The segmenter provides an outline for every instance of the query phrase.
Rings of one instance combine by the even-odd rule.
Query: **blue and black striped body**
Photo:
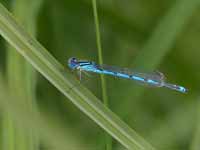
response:
[[[149,74],[134,72],[128,69],[124,68],[120,68],[112,66],[103,65],[99,65],[92,61],[83,60],[79,60],[75,58],[70,58],[68,61],[68,66],[72,69],[76,69],[80,71],[94,72],[95,73],[109,75],[121,78],[129,79],[132,80],[137,81],[140,83],[147,84],[145,85],[156,87],[166,87],[180,92],[184,93],[187,91],[184,87],[172,84],[166,83],[165,84],[164,75],[161,73],[156,72],[158,73]]]

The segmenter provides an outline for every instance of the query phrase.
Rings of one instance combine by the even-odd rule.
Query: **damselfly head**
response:
[[[74,57],[72,57],[68,59],[68,66],[72,69],[76,69],[79,65],[78,60]]]

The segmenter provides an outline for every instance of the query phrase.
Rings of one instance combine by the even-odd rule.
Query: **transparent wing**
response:
[[[158,71],[153,72],[149,73],[138,72],[131,69],[118,67],[114,66],[102,65],[97,65],[98,68],[105,70],[107,70],[118,73],[122,73],[130,75],[135,75],[146,78],[147,79],[161,80],[165,80],[165,78],[164,74]]]
[[[123,69],[122,68],[114,66],[111,66],[103,64],[104,65],[96,65],[98,69],[99,68],[105,70],[113,71],[117,72],[121,70],[119,69]]]
[[[163,81],[161,82],[165,81],[165,77],[163,73],[156,71],[157,72],[147,73],[133,72],[133,75],[137,75],[146,79],[147,81],[149,79],[157,81]]]
[[[122,68],[113,66],[103,65],[98,65],[100,66],[96,66],[99,67],[101,69],[111,71],[116,73],[120,73],[129,75],[130,77],[130,79],[134,80],[141,84],[153,87],[159,87],[163,86],[164,80],[165,82],[165,77],[163,73],[156,71],[157,72],[147,73],[137,72],[127,68]]]

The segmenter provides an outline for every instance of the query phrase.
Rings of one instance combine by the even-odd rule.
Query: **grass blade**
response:
[[[98,13],[97,9],[97,5],[96,0],[92,0],[93,8],[94,17],[95,23],[96,36],[96,40],[98,52],[99,64],[103,64],[103,58],[101,42],[101,37],[99,25]],[[107,107],[108,107],[108,99],[107,90],[106,81],[103,74],[100,75],[101,79],[102,93],[102,97],[104,105]],[[112,150],[112,138],[106,134],[105,133],[106,138],[105,143],[106,141],[106,150]]]
[[[36,108],[34,99],[35,95],[34,91],[35,87],[35,72],[30,64],[26,62],[22,56],[18,53],[12,47],[8,45],[7,48],[8,48],[7,55],[7,66],[8,80],[9,86],[15,94],[16,95],[20,95],[25,100],[24,103],[28,108],[35,110]],[[38,138],[34,133],[30,127],[30,131],[24,131],[24,129],[19,126],[15,125],[12,117],[9,117],[9,112],[4,112],[3,123],[3,130],[5,135],[7,134],[3,140],[3,141],[2,145],[3,149],[12,150],[20,149],[21,150],[25,149],[24,150],[28,149],[31,150],[35,150],[39,148]],[[42,0],[36,0],[31,2],[24,0],[17,0],[12,2],[12,8],[13,12],[17,17],[25,26],[28,31],[34,35],[36,34],[36,23],[38,12],[39,12]],[[17,101],[23,99],[16,99]],[[14,148],[10,146],[15,145]],[[29,6],[30,5],[33,7],[29,8]],[[28,13],[24,14],[24,11]],[[9,134],[6,133],[9,132]]]
[[[6,84],[4,83],[0,72],[0,104],[1,110],[3,110],[7,112],[9,112],[9,117],[12,117],[12,126],[14,121],[16,127],[16,125],[17,125],[23,128],[25,132],[26,131],[29,132],[30,128],[33,129],[34,133],[41,136],[46,143],[50,143],[50,145],[57,148],[58,149],[64,150],[75,149],[81,149],[86,146],[77,139],[75,138],[74,137],[72,132],[68,130],[67,131],[68,134],[66,134],[66,128],[64,133],[61,129],[60,126],[54,125],[54,123],[53,122],[49,122],[49,120],[46,116],[42,116],[40,113],[36,112],[33,111],[24,105],[22,101],[16,101],[16,99],[20,99],[22,98],[17,96],[19,95],[13,95],[13,93],[8,92],[8,88]],[[9,146],[15,148],[13,149],[17,149],[15,145],[9,145]]]

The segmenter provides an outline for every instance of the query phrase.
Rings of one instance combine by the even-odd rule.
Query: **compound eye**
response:
[[[77,62],[77,59],[74,57],[72,57],[71,60],[75,62]]]
[[[70,57],[72,58],[68,59],[68,64],[71,63],[77,63],[78,62],[76,58],[74,57]]]
[[[78,65],[78,62],[76,58],[73,57],[68,60],[68,65],[71,69],[75,69]]]

